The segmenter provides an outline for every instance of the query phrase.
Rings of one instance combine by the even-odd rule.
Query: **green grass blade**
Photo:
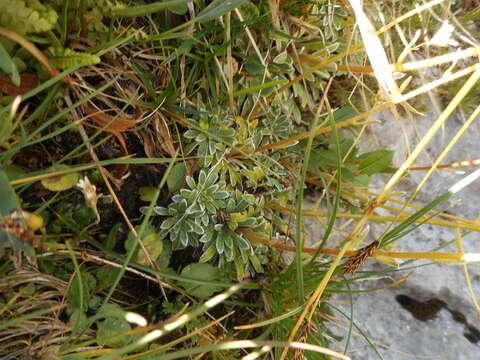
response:
[[[326,104],[328,111],[329,115],[328,116],[332,130],[332,137],[334,141],[335,147],[335,151],[337,159],[336,177],[337,183],[335,197],[333,206],[329,215],[327,226],[325,230],[324,235],[320,243],[309,264],[313,263],[319,255],[320,251],[324,246],[333,229],[335,223],[336,217],[337,212],[340,204],[341,190],[342,176],[342,156],[338,131],[335,125],[336,123],[334,118],[332,114],[332,110],[329,103],[328,99],[326,99]]]
[[[257,92],[263,89],[273,87],[280,84],[287,82],[287,80],[283,79],[279,80],[276,80],[261,84],[252,86],[251,87],[239,90],[233,92],[233,96],[236,97],[252,93]]]
[[[233,10],[241,5],[247,1],[245,0],[214,0],[210,5],[205,8],[199,13],[195,19],[196,22],[202,23],[219,17],[228,12]]]
[[[172,0],[170,1],[154,2],[154,3],[127,8],[120,8],[113,10],[110,16],[113,17],[135,17],[148,15],[165,10],[167,10],[172,7],[185,4],[192,0]]]
[[[380,247],[383,247],[393,242],[398,236],[402,232],[408,228],[409,226],[413,224],[423,216],[434,208],[448,199],[454,194],[448,190],[447,192],[437,198],[412,215],[393,229],[383,236],[380,241]]]

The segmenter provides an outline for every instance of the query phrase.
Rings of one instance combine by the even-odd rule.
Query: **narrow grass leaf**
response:
[[[181,5],[185,5],[189,0],[173,0],[169,1],[154,2],[150,4],[137,6],[128,8],[122,8],[114,9],[110,15],[112,17],[133,17],[149,15],[158,12],[165,10],[177,10]]]
[[[228,12],[233,10],[241,5],[247,1],[245,0],[214,0],[211,4],[201,11],[195,19],[196,22],[202,23],[219,17]]]
[[[282,79],[280,80],[276,80],[261,84],[252,86],[250,87],[233,92],[233,96],[236,97],[260,91],[260,90],[270,88],[275,86],[286,82],[288,80]]]
[[[4,71],[5,73],[10,74],[11,74],[12,78],[11,78],[14,85],[18,87],[19,85],[20,87],[20,78],[19,73],[15,64],[10,56],[2,44],[0,42],[0,69]]]

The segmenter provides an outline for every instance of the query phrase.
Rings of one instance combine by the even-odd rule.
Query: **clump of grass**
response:
[[[393,6],[385,3],[290,1],[170,1],[147,3],[140,1],[22,1],[18,2],[18,20],[13,22],[0,17],[1,102],[0,155],[0,245],[3,294],[0,331],[5,356],[31,355],[55,359],[184,358],[210,353],[217,358],[347,358],[348,345],[341,355],[328,347],[340,338],[330,330],[332,306],[327,300],[333,292],[351,292],[350,283],[378,273],[367,272],[349,277],[372,258],[387,264],[380,273],[403,271],[407,263],[398,264],[396,259],[424,259],[462,263],[478,260],[478,254],[464,254],[460,238],[468,231],[480,231],[479,222],[449,215],[435,209],[479,176],[476,171],[424,206],[414,204],[415,195],[435,169],[464,164],[439,165],[480,111],[478,106],[439,157],[426,169],[413,164],[447,119],[474,89],[480,75],[475,38],[475,12],[456,15],[463,32],[460,43],[449,22],[440,23],[453,14],[434,0],[416,8],[409,0]],[[392,168],[393,153],[385,148],[363,153],[358,144],[373,114],[389,108],[396,119],[416,113],[414,100],[447,84],[458,89],[452,98],[435,99],[441,114],[427,134],[416,144],[399,168]],[[459,253],[397,252],[392,246],[423,223],[456,228]],[[395,186],[404,174],[416,170],[429,170],[407,201],[395,198]],[[302,219],[307,215],[320,221],[317,247],[308,247]],[[372,221],[388,223],[384,235],[367,244],[368,223]],[[321,191],[319,211],[303,209],[304,192]],[[368,191],[372,176],[381,173],[390,176],[379,193]],[[295,252],[292,262],[285,261],[282,251]],[[391,217],[376,215],[379,207],[391,212]],[[434,78],[423,69],[434,68],[441,76]],[[349,219],[351,227],[340,228],[341,219]],[[25,332],[25,327],[35,327],[34,334]],[[343,239],[340,245],[333,242],[335,236]],[[21,20],[29,25],[18,31]]]

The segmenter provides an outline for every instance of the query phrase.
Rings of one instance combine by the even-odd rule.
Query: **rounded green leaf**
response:
[[[67,190],[71,188],[77,184],[80,176],[79,172],[71,172],[60,175],[51,177],[41,180],[42,185],[46,188],[51,191],[62,191]],[[65,166],[61,166],[54,170],[65,170],[69,168]]]
[[[166,219],[161,225],[161,229],[164,230],[166,230],[170,228],[177,222],[177,218],[173,217]]]
[[[168,175],[167,181],[167,185],[170,192],[175,192],[181,188],[185,181],[186,168],[184,163],[182,162],[175,165],[174,165]]]
[[[155,198],[156,188],[154,187],[148,186],[144,186],[146,187],[141,187],[139,188],[140,198],[141,200],[146,202],[150,202]]]
[[[145,253],[141,247],[139,251],[137,257],[137,262],[144,265],[148,264],[148,258],[154,261],[159,257],[163,250],[163,242],[159,234],[154,233],[148,235],[142,239],[142,242],[147,253],[148,253],[148,257]]]
[[[125,335],[119,335],[121,332],[131,330],[130,324],[126,320],[119,318],[108,318],[97,324],[97,344],[110,347],[121,347],[127,345],[129,342],[129,337]]]
[[[194,263],[189,265],[182,270],[181,275],[189,278],[201,280],[212,281],[217,281],[220,275],[220,271],[218,268],[206,263]],[[200,285],[192,283],[185,281],[179,281],[179,285],[183,288],[190,294],[195,297],[204,298],[210,297],[212,294],[221,290],[221,288],[219,287],[207,285]]]

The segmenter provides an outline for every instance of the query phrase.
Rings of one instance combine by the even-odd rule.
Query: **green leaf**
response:
[[[361,174],[371,175],[377,173],[381,172],[389,167],[393,157],[393,151],[387,150],[378,150],[370,153],[362,154],[359,158],[361,161],[358,168]]]
[[[154,262],[159,257],[163,250],[163,243],[162,239],[160,235],[156,233],[152,233],[144,237],[142,240],[144,247],[147,252],[150,259]],[[147,255],[140,246],[137,257],[137,262],[140,264],[145,265],[149,264]]]
[[[333,112],[334,121],[338,123],[347,120],[358,114],[357,113],[356,110],[351,107],[343,107],[338,109]]]
[[[310,170],[316,170],[320,166],[324,165],[331,166],[337,166],[337,158],[336,154],[333,150],[323,149],[315,149],[311,151],[309,165]]]
[[[179,233],[179,238],[180,242],[183,247],[187,247],[189,242],[188,232],[184,229],[182,228]]]
[[[354,186],[365,187],[369,186],[370,182],[370,176],[365,174],[361,174],[359,175],[354,177],[353,181],[350,183]]]
[[[220,275],[220,271],[218,268],[206,263],[193,263],[184,268],[181,273],[182,276],[198,280],[213,281],[219,280]],[[205,298],[209,297],[216,292],[220,291],[223,289],[215,286],[205,285],[199,285],[188,282],[179,281],[178,284],[183,288],[191,295],[200,298]]]
[[[161,225],[161,229],[164,230],[170,229],[173,225],[175,225],[178,219],[174,217],[173,217],[166,219]]]
[[[152,234],[156,236],[158,236],[155,228],[151,223],[147,223],[142,234],[142,240],[141,238],[142,243],[148,236]],[[136,242],[136,239],[133,233],[130,231],[128,234],[127,239],[125,242],[125,247],[127,251],[131,251],[131,250],[134,246]],[[135,227],[136,232],[138,233],[140,229],[141,225],[139,225]],[[138,247],[137,250],[138,252]]]
[[[184,163],[180,162],[172,167],[172,168],[168,175],[167,180],[167,184],[168,188],[171,193],[175,192],[181,188],[185,181],[186,168]]]
[[[249,258],[250,262],[253,266],[256,272],[259,273],[263,272],[263,267],[262,269],[261,263],[257,256],[254,254],[250,254]]]
[[[93,275],[85,271],[81,271],[80,279],[81,281],[81,289],[78,280],[78,273],[75,273],[70,286],[67,293],[67,298],[69,305],[75,309],[79,309],[83,312],[87,310],[89,295],[90,291],[96,286],[96,280]],[[81,294],[83,294],[83,302],[82,299]],[[82,308],[80,309],[81,304],[82,304]]]
[[[218,235],[216,241],[216,248],[218,253],[221,254],[223,253],[225,246],[226,241],[227,243],[227,239],[229,236],[228,229],[224,226]]]
[[[0,44],[0,69],[4,71],[5,73],[13,75],[12,76],[12,81],[15,86],[20,86],[20,77],[16,66],[13,60],[8,53],[1,43]]]
[[[48,5],[44,5],[37,0],[0,0],[0,26],[21,34],[45,32],[53,29],[57,22],[58,15],[54,9]]]
[[[97,322],[97,330],[96,334],[97,344],[110,347],[120,347],[124,346],[128,344],[131,337],[124,335],[119,336],[120,332],[131,330],[130,324],[125,320],[121,318],[108,318],[103,321]]]
[[[186,176],[185,180],[186,180],[187,185],[192,189],[194,189],[196,186],[195,180],[190,176]]]
[[[172,5],[167,9],[170,11],[178,15],[183,15],[187,13],[188,9],[186,2],[185,3],[181,3],[177,5]]]
[[[234,257],[234,262],[236,270],[237,278],[240,281],[242,281],[246,276],[245,264],[239,256],[235,256],[237,257]]]
[[[210,247],[202,254],[202,255],[199,260],[200,262],[204,263],[210,261],[217,253],[217,252],[214,246]]]
[[[217,182],[218,178],[219,177],[218,172],[210,172],[208,176],[205,180],[205,182],[204,186],[209,187],[215,183]]]
[[[79,332],[84,329],[86,329],[88,323],[87,318],[84,312],[80,311],[79,309],[75,309],[71,315],[70,315],[68,323],[72,328],[74,331]]]
[[[226,210],[227,213],[234,213],[241,212],[247,208],[249,204],[248,203],[245,199],[241,199],[236,205],[234,201],[232,198],[231,198],[228,203]]]
[[[238,225],[244,227],[256,227],[259,225],[257,219],[254,217],[248,217],[238,222]]]
[[[189,223],[191,227],[191,231],[194,232],[199,235],[203,235],[205,231],[205,229],[201,226],[195,222],[193,221],[189,221]]]
[[[217,234],[217,232],[216,232],[210,227],[211,228],[207,228],[206,232],[204,234],[199,240],[201,243],[208,243],[213,240],[214,240],[214,236],[218,235]]]
[[[109,266],[105,266],[97,270],[95,274],[98,281],[95,291],[96,292],[98,292],[111,287],[114,283],[120,269],[115,267]]]
[[[17,196],[14,190],[11,186],[8,178],[6,174],[4,169],[0,165],[0,187],[1,191],[0,202],[0,217],[9,215],[13,211],[21,209],[19,201]],[[13,249],[17,251],[24,249],[28,244],[15,238],[0,228],[0,255],[4,244],[5,246],[7,239]]]
[[[146,202],[150,202],[155,198],[156,190],[158,190],[154,187],[150,186],[139,187],[140,198],[141,200]]]
[[[74,67],[93,65],[100,63],[101,60],[100,57],[94,54],[79,52],[66,48],[54,47],[50,47],[48,50],[49,59],[52,65],[57,68],[62,69],[66,69]]]
[[[262,63],[259,59],[257,55],[251,55],[251,56],[247,58],[247,60],[245,64],[245,70],[251,74],[262,74],[265,70],[265,68]]]
[[[159,206],[155,206],[153,209],[153,212],[158,215],[164,216],[168,216],[169,214],[169,212],[167,208]]]
[[[219,17],[228,12],[233,10],[243,4],[247,0],[214,0],[205,8],[199,13],[195,19],[197,23],[198,22],[202,23]]]
[[[42,185],[46,188],[51,191],[62,191],[67,190],[71,188],[77,184],[80,176],[80,174],[76,172],[72,172],[60,175],[51,177],[41,180]],[[65,170],[70,169],[65,165],[60,165],[53,170]]]
[[[230,195],[229,191],[221,190],[213,194],[212,195],[213,198],[219,200],[227,199]]]
[[[233,233],[238,247],[242,250],[246,250],[250,249],[250,243],[247,241],[241,236],[236,233]]]
[[[344,159],[348,152],[348,158],[345,160],[347,161],[355,158],[358,151],[358,147],[354,146],[354,140],[349,138],[341,138],[339,143],[340,147],[340,152],[342,160]],[[336,146],[333,142],[331,142],[330,147],[330,149],[334,150]]]
[[[265,89],[273,88],[277,85],[287,82],[287,80],[285,79],[279,79],[281,80],[276,80],[256,85],[246,88],[238,90],[234,92],[233,91],[233,96],[236,97],[259,91]],[[262,96],[266,96],[263,94],[262,92]]]
[[[8,178],[3,167],[0,166],[0,187],[1,191],[0,204],[0,216],[5,216],[9,215],[12,211],[16,210],[20,210],[20,204],[17,196],[15,192],[11,186]]]
[[[199,173],[198,182],[199,186],[204,187],[207,177],[205,170],[202,169]]]
[[[176,13],[182,9],[189,0],[173,0],[167,1],[156,2],[146,5],[141,5],[133,7],[128,8],[124,8],[114,9],[111,14],[112,17],[130,17],[143,16],[155,13],[161,11],[165,10],[169,10]]]
[[[163,245],[163,249],[160,255],[155,261],[155,262],[160,269],[166,269],[169,265],[172,254],[172,243],[169,241],[164,241],[162,240]]]

